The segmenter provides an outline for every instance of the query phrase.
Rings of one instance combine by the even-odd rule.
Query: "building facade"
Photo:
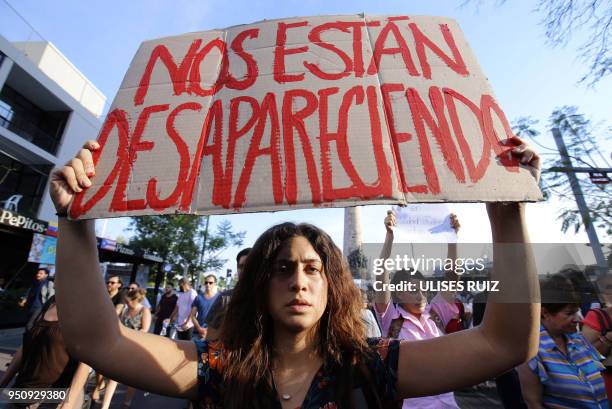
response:
[[[52,237],[55,233],[56,213],[47,192],[49,175],[53,168],[62,165],[72,158],[86,140],[96,137],[101,125],[106,97],[49,42],[10,42],[0,35],[0,282],[14,281],[21,275],[25,280],[38,265],[28,260],[38,234]],[[47,243],[43,250],[52,251],[51,244]]]

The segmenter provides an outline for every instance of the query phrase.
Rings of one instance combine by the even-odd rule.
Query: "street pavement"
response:
[[[461,409],[478,409],[482,408],[491,409],[503,409],[496,392],[494,388],[478,387],[476,388],[469,388],[456,393],[456,399]],[[187,401],[179,399],[137,391],[132,401],[131,409],[143,409],[147,408],[156,409],[183,409],[187,408]],[[23,328],[0,330],[0,373],[3,373],[12,356],[21,344]],[[119,385],[116,391],[111,405],[111,409],[121,409],[126,387]],[[93,384],[89,384],[86,391],[89,392],[93,389]],[[93,405],[91,409],[99,409],[100,406]]]

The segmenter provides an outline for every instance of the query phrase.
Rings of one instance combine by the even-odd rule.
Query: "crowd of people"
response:
[[[536,356],[523,364],[496,377],[497,390],[504,407],[512,409],[543,408],[607,408],[609,404],[607,397],[611,386],[610,379],[612,357],[608,358],[612,349],[612,337],[608,334],[612,329],[612,277],[604,274],[592,284],[583,272],[573,268],[567,268],[541,281],[541,308],[539,347]],[[434,338],[470,328],[479,325],[486,309],[486,294],[476,294],[474,298],[452,291],[441,291],[433,295],[418,291],[392,292],[379,293],[374,303],[378,318],[377,323],[383,334],[391,338],[411,341]],[[403,408],[458,408],[452,393],[404,399]],[[426,279],[421,272],[401,270],[393,273],[390,283],[413,282],[418,289],[418,282]],[[394,215],[390,212],[385,221],[387,233],[380,257],[385,259],[390,257],[395,223]],[[457,257],[457,245],[451,242],[448,246],[448,258]],[[457,232],[460,226],[456,216],[451,215],[451,225]],[[383,282],[389,282],[390,272],[385,271],[382,276]],[[459,280],[459,275],[447,274],[444,279]],[[473,317],[467,311],[474,309]],[[581,306],[586,315],[582,315]]]
[[[70,221],[64,216],[75,192],[87,188],[94,173],[92,154],[100,146],[91,140],[67,166],[53,173],[50,192],[60,218],[55,285],[59,292],[43,302],[44,284],[39,278],[33,287],[36,301],[29,292],[25,305],[35,302],[24,336],[24,342],[0,382],[0,388],[7,385],[37,387],[71,387],[71,398],[62,405],[75,408],[92,369],[98,374],[92,398],[98,402],[103,391],[102,408],[108,408],[117,384],[191,400],[199,408],[398,408],[458,408],[453,391],[497,377],[523,408],[608,408],[606,357],[612,346],[612,312],[606,299],[601,300],[602,308],[590,309],[582,321],[578,314],[582,301],[574,280],[566,274],[556,275],[541,283],[543,297],[560,290],[565,296],[561,302],[502,303],[491,299],[481,310],[474,304],[474,325],[469,325],[470,315],[458,294],[451,291],[429,295],[420,291],[378,292],[373,300],[355,286],[342,253],[324,231],[310,224],[285,223],[271,227],[237,257],[239,279],[234,289],[219,293],[215,275],[207,275],[199,294],[184,276],[179,282],[178,295],[170,282],[152,311],[145,304],[145,291],[132,282],[125,291],[120,276],[107,277],[106,288],[99,272],[93,221]],[[489,203],[487,209],[494,243],[515,243],[513,247],[495,247],[492,277],[501,283],[518,282],[526,293],[537,295],[539,288],[525,221],[524,203]],[[537,179],[540,158],[518,138],[513,152]],[[385,271],[380,279],[393,283],[425,280],[421,271]],[[392,212],[385,219],[386,237],[380,257],[388,258],[392,249],[395,220]],[[128,407],[134,390],[129,389],[123,404]],[[449,257],[456,257],[456,245],[448,246]],[[450,218],[456,232],[460,227],[457,217]],[[460,277],[450,274],[447,279],[456,280]]]
[[[87,400],[85,395],[87,383],[95,372],[90,366],[72,359],[61,334],[58,318],[53,281],[45,267],[36,272],[32,285],[18,304],[26,310],[27,315],[22,347],[18,349],[0,381],[0,388],[10,385],[17,388],[67,387],[72,391],[63,405],[46,405],[65,409],[79,408],[88,400],[103,409],[110,407],[118,382],[106,377],[101,373],[95,373],[93,388]],[[136,331],[149,332],[153,318],[155,318],[154,334],[186,340],[206,339],[209,323],[213,323],[212,331],[218,331],[231,291],[218,292],[216,275],[210,274],[205,277],[200,291],[196,294],[188,279],[182,277],[178,283],[179,291],[177,296],[173,282],[168,282],[153,311],[143,288],[136,282],[130,282],[126,288],[120,275],[109,275],[106,284],[108,294],[121,324]],[[239,277],[250,248],[245,248],[239,252],[236,260]],[[136,389],[127,385],[122,407],[129,408]],[[181,329],[173,333],[169,328]],[[38,405],[22,405],[34,407]]]

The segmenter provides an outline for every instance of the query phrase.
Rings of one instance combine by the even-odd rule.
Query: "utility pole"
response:
[[[354,267],[358,269],[358,274],[362,280],[369,279],[367,269],[360,267],[351,266],[351,254],[357,250],[361,253],[362,251],[362,241],[361,208],[358,206],[354,207],[347,207],[344,211],[344,230],[343,251],[344,257],[348,259],[352,271]]]
[[[209,230],[209,225],[210,217],[212,216],[206,216],[206,222],[205,227],[202,244],[199,261],[199,265],[201,266],[203,262],[204,256],[206,250]],[[196,288],[199,288],[201,279],[201,273],[203,272],[198,272],[196,280],[197,280],[197,284]]]
[[[562,134],[558,128],[553,128],[552,133],[556,144],[560,154],[563,166],[567,168],[566,173],[578,207],[586,231],[599,269],[604,269],[607,264],[595,228],[593,224],[578,180],[574,172],[570,170],[573,167],[565,145]]]
[[[344,209],[344,233],[343,248],[344,256],[348,257],[351,252],[361,247],[362,243],[361,211],[361,207],[355,206],[357,207],[348,207]]]

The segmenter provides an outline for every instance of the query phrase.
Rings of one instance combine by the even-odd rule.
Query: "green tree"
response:
[[[594,126],[576,107],[566,106],[554,110],[549,119],[548,128],[558,128],[562,133],[573,167],[601,168],[610,166],[606,158],[611,153],[602,151],[603,147],[608,146],[605,142],[610,140],[611,128],[602,131],[602,127]],[[562,172],[547,171],[552,167],[564,167],[558,151],[540,145],[540,153],[544,159],[541,185],[546,197],[554,196],[560,198],[565,205],[558,216],[561,223],[561,230],[565,232],[572,227],[576,233],[583,227],[583,221],[575,202],[574,196],[566,173]],[[576,173],[589,213],[591,223],[604,231],[607,236],[612,237],[612,193],[610,189],[610,183],[604,184],[595,184],[590,179],[589,173]],[[515,133],[522,137],[528,137],[536,140],[540,132],[537,126],[539,122],[528,117],[524,117],[516,121],[514,127]]]
[[[241,245],[246,232],[234,232],[231,223],[226,220],[218,224],[215,231],[209,231],[207,223],[209,216],[200,216],[176,214],[172,215],[157,215],[132,218],[130,228],[134,233],[134,237],[130,240],[130,245],[150,252],[162,258],[166,262],[174,266],[173,273],[183,275],[186,267],[192,280],[196,278],[196,273],[219,270],[227,260],[221,258],[222,251],[229,247]]]
[[[612,1],[606,0],[536,0],[534,10],[540,17],[540,23],[544,29],[547,41],[554,47],[565,46],[569,44],[575,34],[581,34],[584,39],[576,51],[578,55],[588,66],[588,70],[581,80],[592,86],[612,72]],[[471,3],[482,4],[483,0],[464,0],[463,5]],[[508,0],[496,0],[497,5],[503,5]]]

